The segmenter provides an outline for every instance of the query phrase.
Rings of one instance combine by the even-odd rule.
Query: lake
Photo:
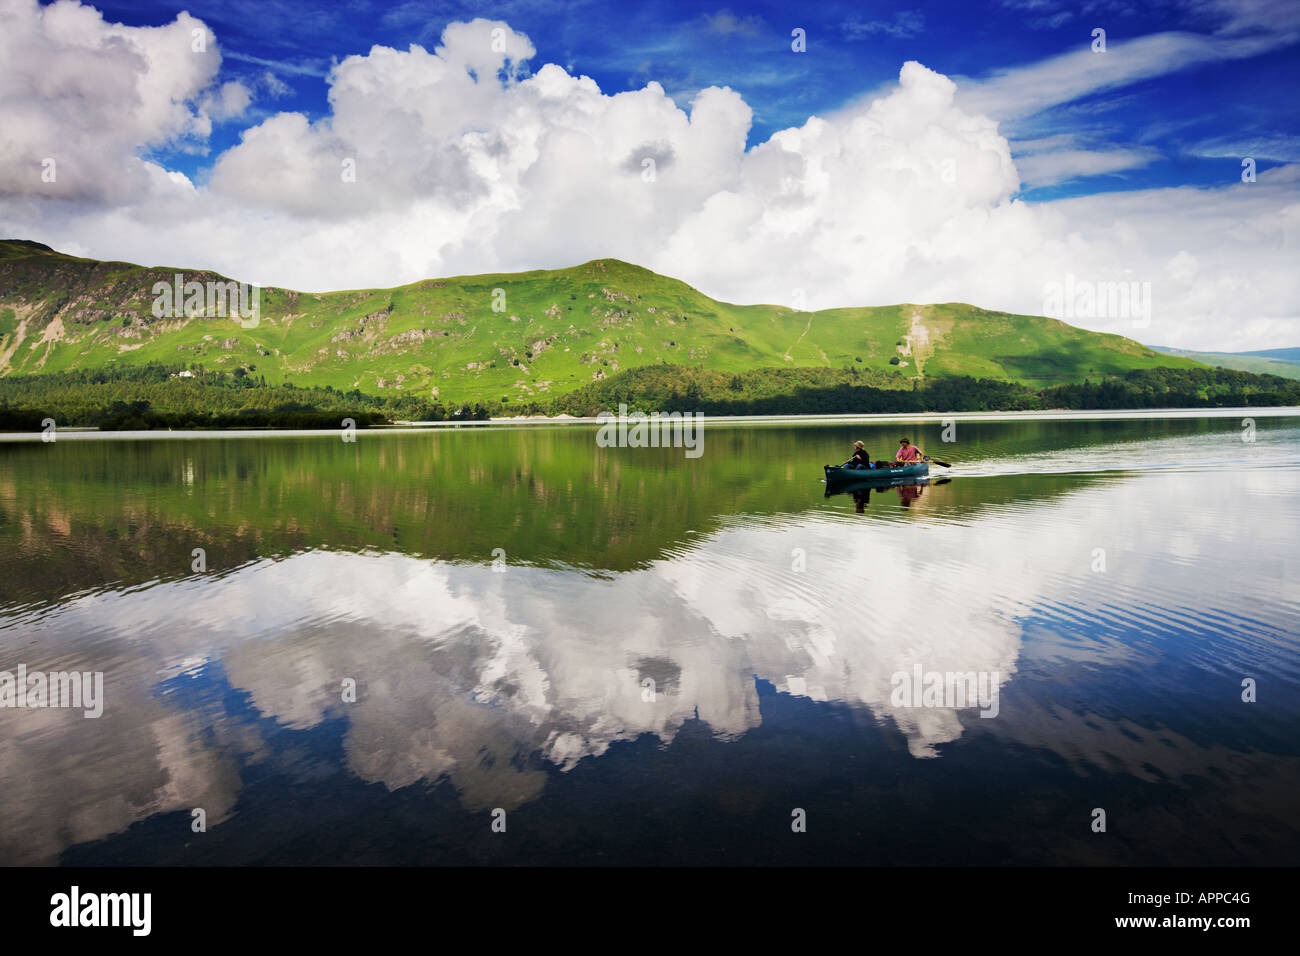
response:
[[[396,433],[195,437],[65,436],[54,442],[0,442],[0,671],[102,674],[101,716],[69,707],[0,707],[0,864],[1041,864],[1192,865],[1293,864],[1300,855],[1300,595],[1300,417],[959,421],[946,443],[939,424],[707,425],[698,459],[677,448],[598,447],[595,426],[463,429]],[[859,437],[874,458],[891,457],[903,433],[954,468],[933,468],[930,483],[825,496],[820,465],[843,461]]]

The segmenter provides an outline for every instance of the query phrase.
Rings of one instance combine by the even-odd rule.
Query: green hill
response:
[[[76,258],[28,241],[0,241],[0,377],[160,364],[283,383],[451,402],[544,402],[630,369],[666,364],[734,374],[774,368],[850,368],[898,388],[912,388],[912,379],[959,375],[1021,383],[1036,388],[1161,366],[1200,368],[1192,359],[1164,356],[1122,336],[1088,332],[1048,318],[992,312],[965,304],[898,305],[803,312],[772,305],[739,306],[713,300],[684,283],[618,260],[604,259],[565,269],[431,279],[400,287],[312,294],[277,288],[262,289],[260,319],[255,329],[214,313],[158,318],[152,312],[154,283],[173,283],[176,272],[200,283],[229,281],[215,273]]]

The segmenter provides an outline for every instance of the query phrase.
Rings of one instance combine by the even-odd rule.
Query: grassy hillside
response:
[[[1300,380],[1300,349],[1280,349],[1235,353],[1203,352],[1160,347],[1154,347],[1155,351],[1165,355],[1188,359],[1212,366],[1252,372],[1258,374],[1268,374]]]
[[[684,283],[617,260],[597,260],[567,269],[433,279],[395,288],[311,294],[276,288],[262,289],[260,325],[245,330],[237,319],[204,315],[159,319],[152,314],[153,286],[183,272],[186,281],[226,281],[215,273],[76,258],[27,241],[0,243],[0,376],[159,364],[254,376],[272,386],[283,383],[454,403],[478,401],[538,404],[628,369],[669,363],[734,374],[764,368],[852,368],[909,389],[913,379],[959,374],[1042,387],[1159,366],[1200,367],[1189,359],[1164,356],[1124,337],[1087,332],[1050,319],[991,312],[963,304],[906,305],[799,312],[781,306],[739,306],[712,300]]]

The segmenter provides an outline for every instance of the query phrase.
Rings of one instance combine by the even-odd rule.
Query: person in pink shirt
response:
[[[908,438],[904,438],[900,440],[900,447],[896,455],[896,461],[903,463],[913,463],[921,461],[923,457],[921,450],[915,446],[911,445]]]

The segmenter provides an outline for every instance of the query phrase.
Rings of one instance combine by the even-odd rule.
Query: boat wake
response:
[[[1104,473],[1113,472],[1163,472],[1220,471],[1226,474],[1259,469],[1300,470],[1300,460],[1295,442],[1264,436],[1254,442],[1225,442],[1222,436],[1208,435],[1143,442],[1140,446],[1130,442],[1037,452],[1012,457],[1003,453],[980,459],[977,451],[963,462],[959,444],[947,456],[955,460],[952,469],[933,468],[930,477],[1004,477],[1022,475]]]

